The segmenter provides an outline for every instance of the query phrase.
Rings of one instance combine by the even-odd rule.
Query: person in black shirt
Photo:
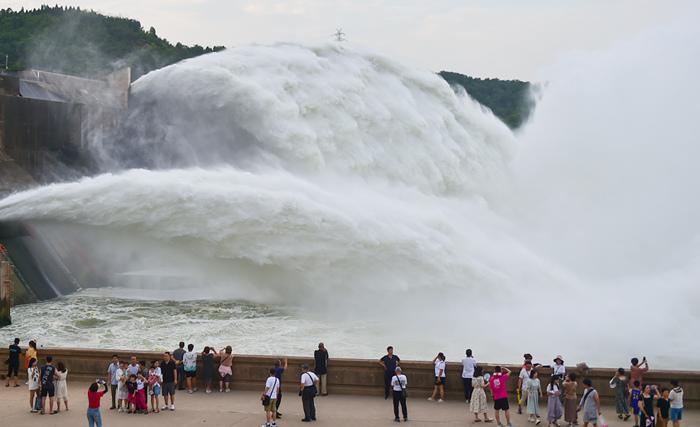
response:
[[[178,374],[177,378],[178,390],[185,390],[185,382],[186,378],[183,361],[183,357],[186,352],[184,342],[180,342],[178,349],[174,350],[172,354],[172,358],[174,359],[177,366]]]
[[[384,371],[385,398],[385,400],[389,398],[391,386],[391,380],[395,372],[396,367],[399,365],[400,359],[399,357],[393,354],[393,347],[388,345],[387,350],[387,354],[380,359],[379,364],[383,367]]]
[[[326,396],[327,394],[327,368],[329,357],[328,352],[323,343],[318,343],[318,350],[314,350],[314,361],[315,359],[314,371],[320,380],[320,387],[319,394]]]
[[[58,412],[53,410],[55,391],[54,382],[56,375],[56,370],[52,363],[52,356],[46,356],[46,364],[42,367],[40,375],[41,393],[42,405],[41,414],[45,414],[46,402],[46,398],[49,397],[49,413],[54,414]]]
[[[162,377],[162,394],[164,398],[164,405],[161,409],[165,410],[169,409],[175,411],[174,398],[178,376],[178,371],[176,363],[171,356],[170,352],[165,352],[163,360],[160,365]],[[169,400],[170,404],[168,405]]]
[[[17,378],[19,370],[19,358],[21,353],[21,349],[18,344],[20,343],[20,339],[15,337],[14,343],[9,346],[9,350],[8,369],[6,387],[10,387],[10,380],[14,375],[14,387],[20,387],[17,383]]]

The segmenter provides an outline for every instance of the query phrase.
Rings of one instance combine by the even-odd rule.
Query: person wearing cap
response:
[[[552,375],[554,375],[558,376],[560,380],[564,379],[566,374],[566,370],[564,365],[564,361],[561,355],[557,355],[554,359],[553,361],[555,364],[552,368]]]
[[[319,380],[315,373],[309,371],[309,367],[307,364],[303,364],[301,378],[299,395],[302,397],[302,401],[304,413],[304,418],[300,421],[305,422],[316,421],[316,413],[314,399],[317,393]]]
[[[519,374],[518,381],[518,386],[517,390],[518,394],[518,414],[522,414],[522,406],[526,404],[527,396],[527,384],[530,378],[531,373],[533,368],[532,360],[532,356],[529,354],[524,354],[525,361],[521,370]]]

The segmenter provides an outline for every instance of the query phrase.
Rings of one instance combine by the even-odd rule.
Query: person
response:
[[[498,426],[502,426],[500,419],[500,415],[499,411],[504,411],[507,423],[507,427],[512,427],[510,419],[508,397],[507,390],[507,386],[511,371],[505,367],[497,366],[496,365],[494,374],[489,378],[489,385],[494,401],[494,414]]]
[[[642,398],[638,403],[640,411],[639,419],[640,419],[639,427],[654,427],[656,424],[654,408],[654,402],[656,395],[656,386],[645,385],[642,394]]]
[[[657,427],[667,427],[670,416],[670,403],[669,398],[670,394],[668,388],[662,388],[660,393],[661,393],[657,401]]]
[[[579,405],[578,410],[583,412],[583,427],[587,427],[590,423],[593,426],[597,426],[598,422],[598,418],[601,414],[600,403],[600,399],[597,391],[593,387],[592,382],[589,378],[585,378],[583,381],[585,388],[583,396]]]
[[[432,401],[437,397],[439,391],[439,396],[438,402],[441,403],[444,401],[445,393],[444,388],[446,381],[446,357],[441,351],[433,360],[434,365],[435,377],[433,391],[431,395],[427,400]]]
[[[21,349],[19,346],[20,340],[19,338],[15,338],[12,344],[9,345],[8,352],[8,368],[6,382],[6,387],[10,387],[11,379],[13,382],[13,387],[19,387],[19,384],[17,382],[17,378],[19,373],[20,359]]]
[[[174,360],[178,370],[177,374],[178,382],[178,390],[185,390],[186,375],[184,370],[183,359],[184,355],[186,352],[184,348],[185,347],[185,343],[181,341],[177,349],[172,352],[172,356]]]
[[[140,371],[136,377],[136,413],[148,414],[148,407],[147,403],[146,388],[147,380]]]
[[[537,369],[532,369],[529,380],[527,381],[525,390],[527,395],[527,407],[528,421],[534,422],[537,426],[542,422],[539,414],[539,400],[542,395],[541,384],[538,375]]]
[[[28,344],[28,347],[25,353],[25,367],[28,368],[29,366],[29,362],[32,358],[36,360],[38,364],[38,356],[37,345],[35,341],[34,340],[30,340]]]
[[[494,421],[488,418],[487,409],[487,397],[485,391],[485,385],[486,385],[483,374],[483,369],[479,366],[475,366],[472,375],[471,381],[470,405],[471,412],[474,413],[475,418],[474,422],[480,422],[479,414],[483,413],[485,423]]]
[[[266,381],[264,390],[261,396],[266,416],[266,422],[265,427],[276,427],[277,398],[277,394],[279,391],[280,385],[280,381],[275,375],[275,368],[270,368],[269,372],[269,376]]]
[[[400,358],[393,353],[394,349],[393,346],[387,346],[387,354],[380,359],[379,364],[383,367],[384,371],[385,398],[385,401],[389,396],[390,386],[390,382],[396,368],[400,362]]]
[[[680,385],[678,380],[672,380],[671,382],[672,388],[669,394],[670,410],[670,418],[673,424],[673,427],[680,427],[682,419],[683,410],[684,406],[683,401],[684,393],[683,389]]]
[[[188,344],[187,351],[183,356],[182,361],[186,377],[187,389],[188,393],[192,393],[197,391],[196,384],[197,362],[197,354],[194,350],[194,344]]]
[[[649,364],[644,356],[640,364],[638,358],[631,358],[630,376],[630,380],[633,384],[635,381],[639,381],[640,385],[644,384],[643,377],[644,374],[649,371]]]
[[[39,412],[36,406],[36,402],[40,400],[39,392],[40,384],[40,372],[38,368],[36,359],[29,359],[29,366],[27,370],[28,378],[28,383],[30,410],[32,413]]]
[[[527,383],[530,377],[533,368],[531,358],[532,357],[529,353],[525,353],[525,361],[523,365],[519,374],[518,381],[517,395],[518,403],[518,414],[522,414],[522,406],[526,403],[527,395]],[[528,356],[530,357],[528,360]]]
[[[128,396],[127,400],[128,402],[128,414],[135,413],[137,410],[137,392],[136,375],[128,373],[127,370],[128,380],[127,378],[126,385]]]
[[[205,346],[202,353],[203,376],[203,380],[205,384],[205,393],[212,393],[211,386],[213,380],[214,372],[214,358],[219,355],[214,348],[215,347]]]
[[[57,366],[55,386],[55,394],[56,400],[57,412],[60,412],[61,402],[63,401],[65,410],[68,411],[68,394],[67,381],[66,381],[68,372],[64,363],[62,362],[58,362]]]
[[[302,422],[316,421],[316,412],[314,400],[317,390],[319,380],[315,373],[309,371],[309,367],[306,363],[302,365],[302,370],[299,395],[302,397],[302,400],[304,415]]]
[[[140,367],[138,362],[136,356],[131,356],[130,358],[130,362],[127,368],[127,374],[137,376],[140,371]]]
[[[275,377],[279,380],[281,385],[284,372],[288,366],[288,359],[286,358],[283,360],[277,360],[274,367],[275,371]],[[281,406],[282,396],[282,390],[280,385],[277,395],[276,406],[276,418],[279,419],[283,415],[279,411],[279,407]]]
[[[119,367],[115,373],[115,378],[117,382],[117,404],[118,412],[122,412],[127,410],[128,404],[128,392],[126,384],[128,377],[127,366],[127,362],[122,359],[119,363]]]
[[[87,392],[88,399],[87,418],[89,427],[102,427],[102,421],[100,411],[100,399],[107,393],[108,389],[105,381],[100,380],[91,384]],[[100,384],[104,389],[98,392]]]
[[[220,351],[220,363],[218,371],[219,371],[220,379],[219,386],[220,384],[219,392],[230,392],[230,383],[232,375],[232,366],[233,360],[232,347],[228,346]]]
[[[327,350],[322,342],[318,344],[318,349],[314,351],[314,373],[319,377],[320,381],[320,387],[319,394],[325,396],[327,395],[327,368],[329,359],[329,355]]]
[[[564,419],[570,427],[577,424],[577,409],[578,405],[577,398],[577,391],[578,383],[576,382],[577,376],[575,373],[569,373],[566,378],[563,384],[564,392]]]
[[[146,403],[147,403],[149,393],[148,382],[147,380],[149,375],[149,370],[146,366],[146,362],[144,360],[140,360],[139,363],[139,374],[141,374],[142,375],[144,379],[143,383]]]
[[[147,379],[150,392],[150,398],[151,408],[152,412],[156,413],[160,413],[160,404],[159,400],[162,390],[162,381],[163,383],[162,371],[160,368],[160,363],[157,359],[151,362],[151,366],[149,370]]]
[[[566,369],[564,363],[564,361],[561,355],[557,355],[554,359],[553,361],[555,364],[552,368],[552,374],[555,375],[559,376],[560,380],[564,380],[566,373]]]
[[[391,382],[393,402],[394,420],[396,422],[400,422],[399,413],[399,403],[400,405],[404,422],[408,422],[408,416],[406,400],[407,392],[407,377],[402,373],[402,369],[399,367],[395,367],[395,375],[392,377]]]
[[[640,407],[639,403],[641,399],[642,392],[641,388],[641,384],[637,379],[633,383],[633,387],[630,391],[630,407],[632,408],[634,420],[634,426],[639,426]]]
[[[553,374],[550,379],[550,381],[546,389],[548,397],[547,409],[548,425],[551,426],[559,426],[558,421],[563,415],[563,410],[561,397],[560,374]]]
[[[626,376],[624,368],[619,368],[616,373],[609,382],[610,388],[614,389],[615,396],[616,410],[618,418],[627,421],[630,417],[628,405],[629,389],[629,381]]]
[[[47,397],[50,405],[48,407],[50,415],[58,412],[53,410],[55,391],[54,383],[56,370],[52,363],[52,356],[46,356],[46,364],[41,369],[40,377],[41,385],[41,397],[42,401],[41,410],[41,414],[45,414],[46,404]]]
[[[107,382],[110,386],[111,401],[112,403],[109,409],[112,410],[117,408],[117,394],[118,386],[119,382],[116,376],[116,373],[120,366],[119,362],[119,358],[117,354],[113,354],[111,363],[108,366],[107,372],[108,376]]]
[[[165,351],[163,358],[163,361],[160,366],[162,377],[162,392],[164,399],[164,405],[161,409],[175,411],[175,406],[174,404],[175,400],[176,384],[178,384],[178,367],[170,352]]]
[[[473,390],[472,380],[474,376],[474,372],[477,365],[477,360],[473,357],[473,353],[471,349],[466,349],[465,356],[462,360],[463,369],[462,376],[464,391],[465,400],[468,405],[470,403]]]

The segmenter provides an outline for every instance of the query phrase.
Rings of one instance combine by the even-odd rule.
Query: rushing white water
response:
[[[668,367],[690,367],[698,362],[697,345],[678,326],[699,322],[691,307],[698,302],[698,196],[690,186],[696,181],[697,121],[683,120],[697,115],[698,88],[690,70],[698,69],[698,39],[678,31],[646,34],[607,53],[584,57],[553,70],[534,119],[517,140],[504,125],[468,98],[457,96],[437,75],[412,69],[375,54],[337,46],[310,48],[287,44],[238,48],[189,60],[143,76],[133,87],[133,107],[121,143],[97,148],[106,167],[130,164],[148,166],[28,191],[0,200],[0,219],[28,219],[51,233],[69,233],[89,240],[93,255],[108,267],[110,285],[138,287],[147,298],[188,300],[249,301],[290,310],[285,318],[263,315],[278,331],[275,352],[301,352],[299,342],[326,340],[348,356],[373,356],[370,349],[391,341],[404,356],[426,358],[441,350],[456,360],[468,345],[483,359],[514,361],[526,350],[542,359],[563,352],[570,362],[616,364],[642,352]],[[177,336],[238,341],[240,352],[272,352],[268,344],[225,333],[225,318],[214,328],[224,334],[211,337],[212,325],[188,305],[183,308],[196,322],[179,322]],[[98,337],[83,344],[162,347],[154,341],[133,340],[129,324],[107,325],[94,331]],[[68,298],[67,311],[92,297],[104,303],[104,295]],[[656,75],[662,68],[670,78],[660,82]],[[52,330],[60,329],[60,320],[50,319]],[[63,342],[48,335],[47,342]]]

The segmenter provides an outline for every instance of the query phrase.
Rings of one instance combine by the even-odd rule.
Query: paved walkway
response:
[[[176,412],[164,411],[159,414],[139,415],[120,414],[103,408],[110,405],[109,395],[102,399],[102,414],[105,427],[133,427],[214,426],[218,427],[241,426],[255,427],[264,423],[264,416],[258,393],[247,391],[233,391],[227,394],[214,393],[207,395],[201,392],[190,395],[179,391],[176,397]],[[25,387],[15,388],[0,387],[0,415],[3,426],[77,427],[88,425],[85,416],[87,383],[69,383],[70,411],[52,415],[29,414],[28,392]],[[394,426],[391,402],[379,397],[333,395],[316,399],[318,422],[310,424],[315,427],[328,426],[364,427]],[[495,424],[473,423],[471,414],[467,414],[467,405],[462,401],[449,401],[442,403],[429,402],[421,396],[412,396],[409,390],[409,426],[495,426]],[[281,409],[284,416],[277,424],[281,427],[310,425],[300,421],[303,415],[300,398],[290,392],[285,394]],[[700,411],[685,413],[684,427],[700,426]],[[609,417],[610,427],[632,427],[631,421],[624,423],[617,421],[611,408],[605,408],[603,413]],[[513,426],[518,427],[532,426],[522,414],[513,416]],[[546,426],[545,420],[540,426]]]

